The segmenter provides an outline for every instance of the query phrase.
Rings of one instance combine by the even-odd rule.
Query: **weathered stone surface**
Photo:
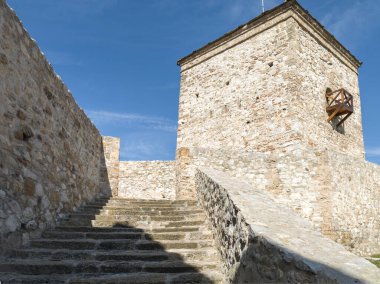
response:
[[[120,162],[119,177],[119,191],[118,195],[125,198],[148,199],[175,199],[175,161],[137,161],[135,162]]]
[[[24,181],[24,191],[27,196],[32,196],[34,195],[36,190],[35,188],[35,184],[33,180],[33,179],[30,178],[26,178]]]
[[[0,208],[3,222],[0,227],[0,251],[26,241],[29,236],[36,236],[40,230],[46,227],[54,226],[58,214],[73,211],[81,205],[103,194],[109,194],[109,187],[101,186],[102,178],[101,173],[104,163],[101,134],[77,105],[69,91],[44,57],[36,44],[30,37],[13,11],[1,0],[0,5],[0,132]]]
[[[332,38],[319,30],[320,26],[294,1],[290,1],[279,9],[241,27],[199,51],[179,61],[181,68],[181,89],[179,111],[176,166],[176,198],[195,198],[194,177],[198,166],[204,165],[226,171],[237,177],[246,179],[255,187],[269,191],[279,203],[287,205],[300,215],[312,221],[315,227],[329,237],[340,242],[356,254],[367,255],[379,251],[380,222],[378,218],[380,207],[375,204],[379,199],[379,185],[380,167],[364,161],[364,154],[358,74],[359,62]],[[325,93],[328,88],[334,90],[345,87],[353,96],[355,111],[340,130],[327,122]]]
[[[15,215],[12,215],[8,217],[5,222],[5,226],[4,230],[7,232],[14,232],[20,227],[20,223],[18,219]]]
[[[276,203],[269,194],[264,191],[255,189],[247,184],[222,172],[202,167],[197,173],[196,180],[198,198],[207,212],[225,266],[226,272],[231,282],[236,283],[297,283],[378,283],[380,279],[379,270],[371,263],[347,251],[340,245],[314,231],[312,225],[285,207]]]
[[[201,148],[192,150],[197,159],[192,159],[195,165],[210,167],[227,172],[234,177],[241,178],[255,188],[267,191],[271,194],[276,202],[288,206],[301,216],[311,221],[316,229],[332,239],[341,243],[348,249],[358,254],[367,256],[380,251],[380,232],[378,219],[380,208],[377,204],[380,199],[380,166],[350,157],[334,151],[326,152],[300,147],[296,147],[286,153],[274,151],[270,154],[255,152],[246,152],[230,149],[226,152]],[[353,164],[355,167],[355,174],[351,173]]]
[[[364,155],[359,89],[358,84],[357,67],[347,61],[343,54],[313,30],[312,25],[299,14],[297,9],[291,9],[247,30],[243,26],[237,34],[221,43],[214,49],[181,63],[181,92],[180,99],[177,147],[178,171],[178,195],[188,196],[195,193],[191,177],[195,170],[191,167],[191,159],[195,148],[206,148],[211,150],[228,152],[229,148],[243,152],[256,151],[269,153],[276,149],[286,151],[288,147],[299,144],[318,150],[330,149],[363,159]],[[337,132],[327,121],[325,92],[327,88],[336,89],[345,87],[354,97],[355,113],[344,123],[344,134]],[[182,158],[180,152],[185,148],[189,154]]]
[[[43,249],[51,250],[72,249],[68,254],[54,253],[53,261],[73,257],[95,257],[81,251],[96,248],[103,250],[130,249],[149,250],[165,249],[211,251],[211,235],[196,231],[205,224],[205,216],[199,212],[179,209],[195,205],[196,192],[208,212],[230,279],[235,282],[321,282],[332,281],[348,283],[353,281],[378,280],[371,265],[311,230],[314,228],[358,254],[365,255],[380,251],[379,195],[380,181],[380,167],[363,161],[364,154],[357,69],[360,64],[341,46],[331,38],[293,1],[288,1],[277,14],[264,14],[258,24],[247,24],[213,45],[181,62],[181,89],[177,155],[177,161],[119,162],[120,142],[118,138],[101,136],[40,52],[12,11],[0,0],[0,239],[1,249],[29,244],[31,238],[38,238],[42,230],[54,227],[58,221],[66,222],[68,232],[50,232],[44,236],[52,239],[32,241],[37,250],[23,253],[30,258],[44,253]],[[182,265],[147,266],[123,264],[113,266],[90,262],[75,264],[68,262],[43,265],[22,260],[16,264],[18,272],[99,272],[103,273],[132,272],[142,268],[156,272],[192,269]],[[337,89],[343,87],[354,95],[355,112],[340,129],[326,123],[326,88]],[[107,205],[107,210],[99,212],[104,204],[100,201],[87,207],[89,214],[75,213],[82,205],[102,195],[146,199],[183,199],[187,201],[157,200],[153,201],[112,199]],[[214,171],[196,172],[202,165],[218,169],[249,182],[248,186]],[[196,281],[194,275],[168,277],[167,281]],[[112,254],[90,261],[113,260],[132,256]],[[130,226],[152,230],[151,234],[140,234],[141,230]],[[3,263],[1,268],[10,270],[13,264]],[[134,234],[121,234],[122,228],[131,230]],[[295,216],[294,212],[310,221],[313,225]],[[89,226],[112,227],[106,230]]]

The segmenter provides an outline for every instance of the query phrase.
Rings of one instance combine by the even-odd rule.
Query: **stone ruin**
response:
[[[224,278],[210,282],[252,283],[257,282],[380,283],[380,271],[363,258],[380,252],[380,166],[365,161],[358,77],[360,62],[296,1],[288,1],[241,26],[178,61],[181,71],[177,148],[175,161],[119,161],[120,140],[114,137],[103,137],[74,100],[71,94],[4,0],[0,0],[0,230],[1,252],[6,261],[0,263],[0,278],[28,283],[28,266],[24,265],[21,273],[9,259],[17,249],[32,246],[45,234],[68,221],[69,217],[92,204],[96,207],[102,202],[111,198],[107,206],[117,204],[138,210],[151,206],[184,207],[180,210],[202,210],[214,245],[218,251]],[[146,283],[150,279],[172,283],[174,278],[151,278],[146,270],[140,278],[117,278],[124,283]],[[114,282],[119,272],[113,271],[108,283]],[[96,226],[101,218],[84,224]],[[99,272],[103,264],[99,261],[94,269]],[[211,283],[202,278],[196,278],[203,283]],[[69,272],[78,271],[79,264]],[[89,283],[98,283],[95,277]]]

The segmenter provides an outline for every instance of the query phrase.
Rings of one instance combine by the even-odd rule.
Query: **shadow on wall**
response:
[[[101,135],[94,125],[76,103],[73,96],[45,58],[35,41],[32,40],[13,10],[8,7],[5,1],[0,0],[0,142],[0,252],[23,245],[27,245],[30,239],[38,237],[44,229],[53,227],[69,213],[75,211],[82,205],[93,200],[101,195],[110,195],[110,185],[107,176]]]
[[[11,250],[23,246],[27,246],[31,240],[40,237],[42,232],[47,229],[53,228],[60,222],[66,219],[72,213],[78,210],[78,208],[100,197],[108,197],[112,195],[111,188],[108,178],[108,174],[102,145],[99,145],[99,160],[98,165],[94,167],[98,172],[93,174],[99,179],[90,181],[87,177],[82,175],[75,168],[79,165],[74,162],[67,168],[74,169],[74,175],[76,179],[71,178],[66,180],[62,178],[57,181],[48,180],[48,176],[42,174],[38,174],[33,178],[20,176],[21,181],[24,180],[23,189],[30,191],[23,192],[16,189],[19,182],[17,177],[0,175],[0,255],[7,256]],[[29,163],[18,165],[25,172]],[[30,157],[33,161],[35,153],[30,152]],[[65,165],[70,165],[68,157]],[[49,184],[49,188],[47,188],[46,184]],[[66,188],[61,188],[63,184]],[[11,170],[18,171],[15,168]]]
[[[282,247],[280,250],[278,246],[272,244],[262,237],[256,236],[248,240],[240,259],[239,263],[232,276],[232,283],[245,283],[249,284],[254,283],[342,283],[346,284],[369,283],[368,279],[364,279],[357,278],[331,266],[328,266],[322,263],[311,260],[288,250]],[[302,245],[315,245],[306,243]],[[373,283],[376,283],[375,278]]]
[[[43,238],[32,242],[31,249],[19,250],[4,264],[0,263],[0,272],[13,273],[13,275],[1,274],[1,279],[6,283],[18,283],[22,279],[36,283],[174,283],[197,283],[210,284],[214,282],[201,272],[199,268],[189,264],[185,261],[194,261],[198,252],[202,255],[202,251],[193,251],[186,254],[186,259],[177,253],[169,252],[168,249],[188,249],[185,242],[178,241],[174,243],[170,236],[178,234],[170,228],[165,228],[146,230],[137,227],[133,219],[140,220],[140,212],[133,212],[136,208],[124,207],[124,211],[133,211],[127,216],[129,221],[116,221],[109,213],[119,209],[109,207],[105,209],[108,199],[100,199],[73,215],[54,230],[48,231],[43,234]],[[148,210],[144,214],[157,214],[157,212]],[[49,270],[46,269],[46,261],[55,261],[49,264]],[[102,220],[94,218],[101,212]],[[39,261],[28,264],[33,257]]]
[[[101,143],[101,151],[100,160],[99,175],[100,179],[99,182],[100,188],[101,186],[102,197],[108,198],[113,196],[113,194],[109,177],[109,170],[107,166],[106,159],[105,148],[103,143]],[[95,196],[95,198],[99,198],[101,196]]]
[[[227,173],[206,168],[201,168],[197,173],[196,178],[197,192],[199,200],[206,212],[225,267],[226,274],[232,283],[380,283],[380,274],[378,269],[366,260],[351,253],[338,244],[315,231],[310,223],[298,216],[288,208],[276,203],[265,191],[258,190],[235,178],[230,177]]]

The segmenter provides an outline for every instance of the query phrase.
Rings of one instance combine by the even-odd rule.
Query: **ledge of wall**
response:
[[[197,171],[196,180],[196,186],[199,200],[206,211],[225,265],[226,272],[231,282],[236,283],[256,282],[275,283],[281,282],[292,283],[379,283],[380,278],[379,270],[371,263],[347,251],[343,247],[315,231],[309,222],[298,216],[293,212],[285,207],[276,203],[265,191],[258,190],[245,183],[222,172],[207,168],[201,168]]]
[[[119,166],[119,179],[118,196],[123,198],[144,199],[175,199],[175,161],[130,161],[126,162],[122,161]]]

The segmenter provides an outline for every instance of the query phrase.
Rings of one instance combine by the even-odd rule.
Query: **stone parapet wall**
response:
[[[70,92],[45,58],[34,41],[30,37],[13,11],[1,0],[0,5],[0,146],[0,245],[2,250],[27,243],[30,237],[37,237],[42,230],[55,225],[58,220],[87,202],[103,195],[109,195],[109,188],[102,178],[105,174],[102,140],[100,133],[78,106]]]
[[[102,137],[104,153],[105,165],[105,171],[107,175],[104,179],[106,182],[105,187],[110,187],[113,198],[114,197],[118,196],[119,174],[120,150],[120,138],[107,136]]]
[[[269,192],[277,202],[290,208],[299,215],[312,222],[316,229],[332,239],[346,246],[349,250],[361,255],[369,255],[379,251],[380,222],[378,218],[380,211],[378,204],[380,197],[380,166],[347,156],[337,152],[316,151],[305,147],[295,146],[285,152],[275,151],[270,154],[255,152],[243,152],[230,149],[226,152],[203,148],[194,149],[189,155],[191,162],[187,167],[190,171],[189,179],[195,188],[195,176],[197,167],[208,167],[227,172],[234,177],[242,178],[255,188]]]
[[[118,196],[120,197],[138,199],[175,199],[175,161],[130,161],[126,162],[122,161],[119,167],[119,179]]]
[[[206,211],[225,266],[225,270],[230,282],[235,283],[255,282],[260,283],[379,283],[380,275],[377,268],[366,260],[358,257],[347,251],[340,245],[314,231],[313,227],[305,220],[282,205],[276,203],[269,194],[245,183],[222,172],[206,168],[200,168],[196,175],[196,188],[199,201]]]

